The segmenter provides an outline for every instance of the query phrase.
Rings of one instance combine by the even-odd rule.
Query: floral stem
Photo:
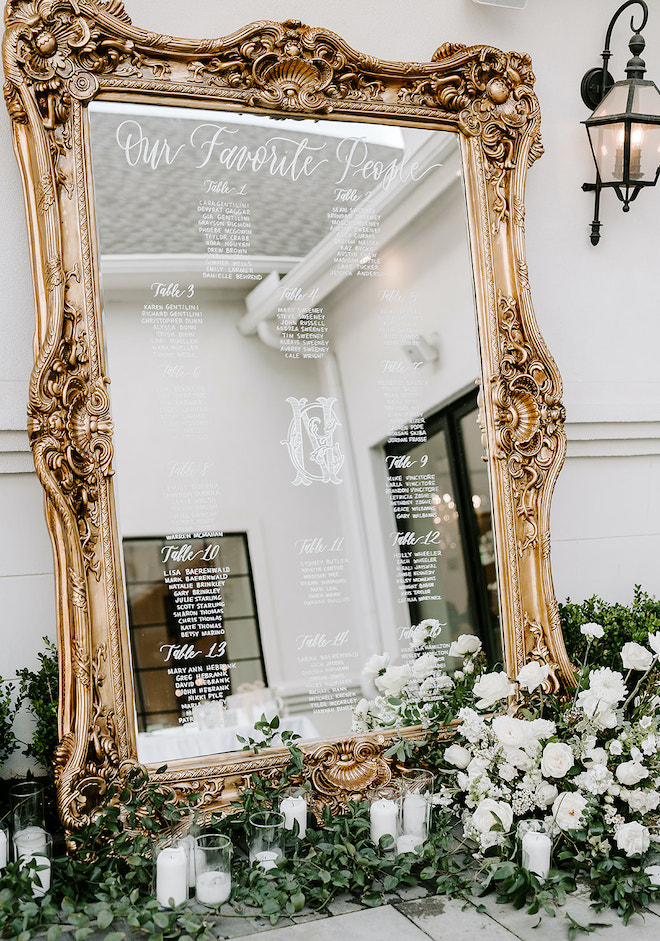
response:
[[[587,664],[592,638],[588,636],[587,640],[587,644],[583,661],[581,668],[572,706],[574,708],[577,700],[578,694],[581,688],[583,676]]]
[[[656,664],[656,660],[654,660],[650,667],[645,671],[638,681],[629,697],[625,702],[623,706],[624,713],[626,709],[633,700],[643,682],[653,670]]]

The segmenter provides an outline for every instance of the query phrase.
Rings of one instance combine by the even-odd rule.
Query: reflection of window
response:
[[[131,646],[135,683],[135,699],[139,732],[175,726],[191,720],[195,704],[207,701],[222,701],[245,684],[267,684],[246,533],[240,532],[197,537],[144,537],[123,539]]]
[[[385,447],[390,501],[397,522],[396,554],[399,601],[407,603],[412,624],[427,618],[435,618],[449,626],[449,634],[443,633],[443,639],[455,639],[460,633],[474,633],[481,637],[490,662],[501,659],[497,586],[488,474],[481,443],[481,432],[477,422],[477,393],[476,389],[458,397],[425,421],[427,440],[421,443],[388,443]]]

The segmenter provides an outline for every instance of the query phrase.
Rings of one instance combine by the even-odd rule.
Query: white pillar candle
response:
[[[396,840],[397,854],[401,854],[409,852],[419,854],[423,842],[419,835],[411,834],[403,834]]]
[[[0,872],[7,865],[8,859],[8,844],[6,831],[0,827]]]
[[[541,879],[545,879],[549,873],[552,842],[548,835],[534,831],[529,831],[524,834],[522,841],[522,867],[538,875]]]
[[[395,840],[397,835],[397,826],[398,812],[397,803],[393,800],[383,798],[372,802],[370,810],[371,836],[372,840],[377,846],[381,837],[387,834],[391,835]]]
[[[179,845],[161,850],[158,854],[156,861],[156,897],[160,905],[166,908],[175,907],[181,904],[187,899],[188,891],[188,868],[185,850]],[[172,898],[173,906],[169,902]]]
[[[263,869],[267,871],[271,869],[275,868],[278,859],[281,858],[281,853],[275,850],[264,850],[250,856],[250,860],[252,864],[258,864]]]
[[[305,836],[307,819],[307,806],[306,801],[303,797],[297,796],[298,797],[291,796],[283,799],[280,804],[280,812],[285,816],[285,828],[289,830],[293,830],[295,820],[299,825],[299,835],[301,838]]]
[[[196,883],[196,898],[199,903],[207,905],[218,905],[227,901],[231,893],[231,878],[229,873],[217,870],[208,870],[199,874]]]
[[[37,853],[45,856],[46,850],[47,835],[44,828],[34,825],[16,831],[14,835],[14,844],[17,856],[21,857],[25,855]]]
[[[427,834],[427,815],[428,805],[427,800],[424,796],[417,794],[405,796],[403,804],[403,830],[405,834],[412,834],[419,835],[426,838]]]

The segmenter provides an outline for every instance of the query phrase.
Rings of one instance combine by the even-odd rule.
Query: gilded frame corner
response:
[[[481,419],[491,478],[506,669],[514,676],[529,659],[549,665],[548,690],[571,684],[573,671],[563,643],[550,568],[549,514],[552,491],[565,454],[560,376],[538,330],[532,305],[524,250],[524,192],[527,169],[543,151],[530,57],[489,47],[445,43],[427,63],[387,62],[356,52],[333,33],[294,22],[256,22],[224,39],[184,40],[135,29],[119,0],[8,0],[5,12],[5,97],[12,123],[14,147],[23,178],[36,303],[35,364],[30,384],[28,428],[37,473],[46,494],[46,513],[54,547],[61,665],[60,742],[55,759],[59,807],[64,826],[73,830],[91,818],[109,784],[137,761],[116,520],[113,501],[112,432],[101,328],[97,253],[89,171],[86,106],[95,96],[253,110],[265,113],[390,121],[457,132],[462,150],[482,368]],[[392,771],[384,755],[386,732],[307,746],[307,770],[318,806],[342,800],[388,778]],[[154,780],[178,794],[197,792],[202,810],[225,805],[252,772],[277,773],[287,753],[275,750],[257,757],[243,754],[173,763]]]

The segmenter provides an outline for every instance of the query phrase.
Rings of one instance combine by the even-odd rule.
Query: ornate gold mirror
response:
[[[560,379],[534,320],[524,254],[524,189],[527,167],[540,155],[539,114],[529,57],[482,46],[442,45],[428,64],[383,62],[353,51],[335,34],[296,23],[258,22],[223,40],[179,40],[134,28],[119,1],[11,0],[6,7],[5,93],[25,187],[37,309],[29,430],[56,558],[62,680],[57,778],[62,820],[75,829],[102,803],[105,785],[137,761],[178,793],[199,792],[204,809],[226,805],[252,771],[281,767],[287,750],[240,751],[241,740],[261,715],[279,715],[281,727],[301,735],[316,800],[337,805],[391,773],[382,753],[392,729],[354,726],[355,704],[370,691],[361,669],[374,653],[410,661],[414,627],[426,622],[441,657],[460,633],[478,633],[493,662],[502,657],[510,676],[532,659],[550,666],[549,689],[571,678],[553,594],[549,555],[549,501],[564,452]]]

